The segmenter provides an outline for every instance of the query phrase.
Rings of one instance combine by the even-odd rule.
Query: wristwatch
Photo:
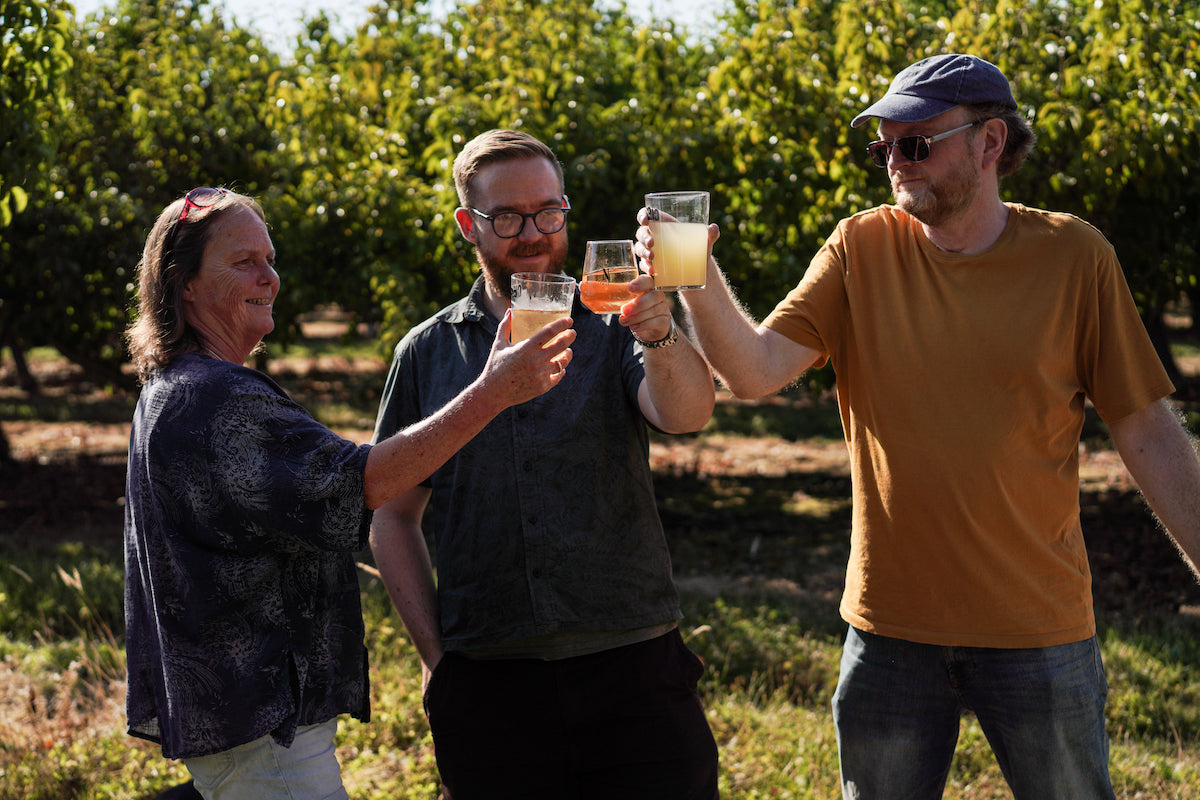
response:
[[[657,340],[648,342],[641,339],[634,333],[634,338],[646,349],[657,349],[669,347],[675,344],[678,340],[678,331],[672,317],[668,334]]]

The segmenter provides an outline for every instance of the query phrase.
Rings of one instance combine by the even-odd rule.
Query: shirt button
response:
[[[542,576],[542,570],[539,568],[535,568],[532,572],[533,578],[540,579]]]
[[[521,409],[517,411],[518,420],[519,419],[523,420],[527,418],[528,414],[527,410]]]
[[[532,525],[536,524],[538,519],[537,516],[531,516],[527,518],[527,523],[531,525]]]
[[[533,466],[531,461],[527,461],[524,462],[522,467],[524,471],[528,472],[532,471]]]

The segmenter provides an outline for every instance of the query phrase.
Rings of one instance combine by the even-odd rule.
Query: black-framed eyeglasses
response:
[[[493,231],[497,237],[506,239],[519,237],[524,229],[527,220],[532,219],[537,230],[544,235],[554,234],[562,230],[565,225],[567,214],[571,209],[567,195],[562,195],[562,207],[549,207],[527,214],[511,211],[490,215],[470,206],[470,211],[480,217],[490,222]]]
[[[970,123],[930,137],[918,135],[901,137],[892,141],[876,140],[867,145],[866,149],[874,165],[881,168],[886,168],[892,147],[896,147],[907,160],[917,162],[927,159],[930,155],[930,145],[948,138],[981,123],[986,120],[977,120]]]

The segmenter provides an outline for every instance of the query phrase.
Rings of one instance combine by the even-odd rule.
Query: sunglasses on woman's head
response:
[[[187,220],[189,212],[193,209],[206,208],[212,206],[227,193],[226,189],[209,187],[199,187],[190,191],[185,195],[180,215],[176,223],[176,228],[182,226]]]
[[[195,209],[201,209],[211,207],[227,194],[227,190],[222,188],[204,187],[199,187],[190,191],[185,195],[179,216],[171,232],[166,250],[172,250],[179,231],[188,219],[189,212]]]
[[[897,148],[907,160],[915,162],[924,161],[930,156],[930,144],[943,140],[983,122],[985,120],[979,120],[930,137],[918,135],[901,137],[892,141],[879,140],[869,143],[866,149],[873,163],[878,167],[886,168],[893,147]]]

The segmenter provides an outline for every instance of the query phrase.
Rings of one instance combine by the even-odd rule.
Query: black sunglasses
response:
[[[898,148],[901,154],[909,161],[918,162],[925,160],[930,156],[930,144],[941,141],[981,123],[986,120],[977,120],[970,123],[930,137],[918,135],[902,137],[891,141],[879,140],[869,143],[866,149],[874,165],[881,168],[886,168],[892,147]]]

